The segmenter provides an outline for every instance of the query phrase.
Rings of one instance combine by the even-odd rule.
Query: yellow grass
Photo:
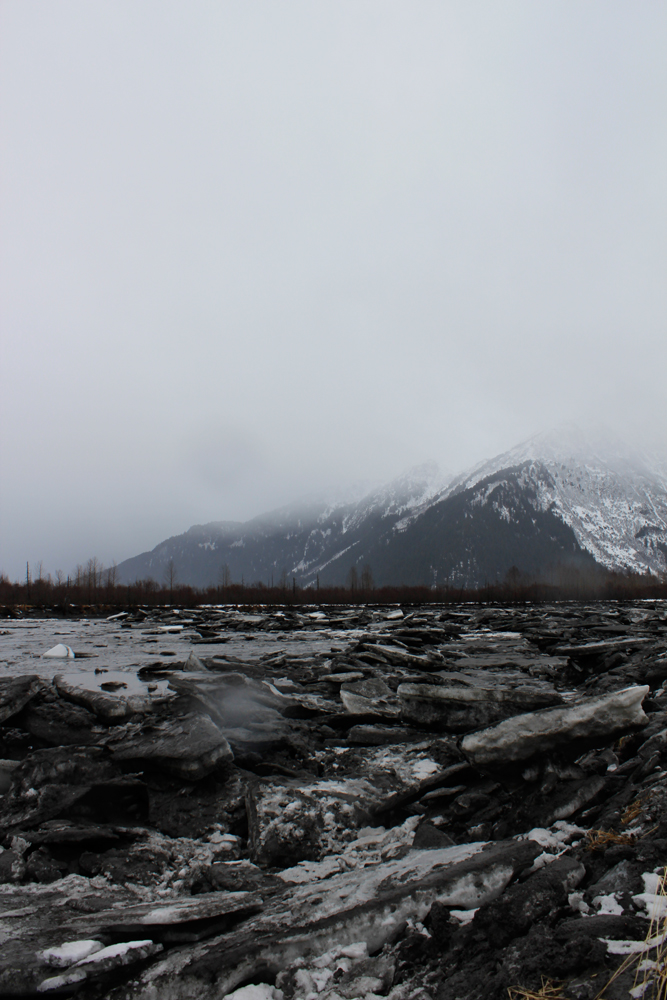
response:
[[[642,987],[641,1000],[667,1000],[667,916],[660,917],[657,913],[652,915],[645,941],[646,950],[640,953],[628,955],[594,1000],[605,1000],[604,994],[610,985],[632,966],[636,966],[633,988]],[[667,870],[663,870],[656,895],[662,900],[667,896]],[[651,947],[649,942],[654,942]]]
[[[654,956],[644,955],[644,959],[651,957],[655,964],[654,969],[645,969],[640,973],[639,968],[635,980],[635,986],[640,985],[645,986],[644,1000],[664,1000],[667,996],[667,941],[661,939],[667,930],[667,917],[660,917],[652,914],[648,934],[646,940],[657,939]],[[667,894],[667,873],[664,869],[658,888],[657,894],[662,901]],[[641,958],[637,964],[642,965]]]
[[[634,988],[642,987],[641,1000],[667,1000],[667,915],[659,917],[660,908],[651,917],[648,931],[645,938],[645,951],[628,955],[612,975],[594,1000],[605,1000],[605,994],[611,984],[630,969],[635,968]],[[508,987],[508,1000],[555,1000],[562,997],[563,985],[543,977],[540,989],[536,990],[523,987]],[[586,834],[588,842],[586,849],[590,851],[602,850],[613,845],[633,845],[638,839],[636,835],[609,830],[591,829]],[[646,801],[646,796],[635,799],[624,811],[621,821],[626,826],[633,822],[641,813]],[[659,882],[656,895],[662,899],[667,898],[667,868],[665,868]],[[652,830],[643,835],[651,834]]]
[[[547,998],[554,1000],[562,996],[563,985],[557,985],[553,980],[542,978],[542,985],[538,991],[533,990],[522,987],[509,987],[508,992],[509,1000],[547,1000]]]
[[[635,844],[635,839],[633,835],[629,834],[620,834],[612,830],[607,831],[599,829],[590,829],[586,834],[588,841],[586,849],[590,851],[603,850],[612,845],[622,845],[629,846]]]
[[[622,816],[621,821],[623,825],[628,825],[636,819],[640,815],[644,805],[644,801],[643,797],[638,797],[635,801],[630,804],[625,810]]]

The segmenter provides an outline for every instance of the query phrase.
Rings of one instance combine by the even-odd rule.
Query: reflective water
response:
[[[253,628],[262,615],[234,615],[234,623],[247,623],[248,631],[231,632],[225,644],[202,642],[189,620],[184,617],[179,625],[159,625],[152,621],[124,626],[119,620],[95,619],[64,620],[35,618],[4,621],[0,630],[0,677],[37,674],[50,680],[59,674],[95,690],[103,690],[102,684],[124,683],[123,694],[147,693],[149,683],[158,683],[158,690],[166,688],[166,681],[142,680],[136,674],[141,667],[163,665],[166,670],[187,660],[192,650],[200,657],[212,656],[256,660],[261,656],[282,651],[290,655],[307,656],[316,652],[330,653],[331,647],[344,645],[356,634],[356,630],[323,629],[318,631],[260,632]],[[71,646],[76,659],[44,659],[44,653],[60,643]]]

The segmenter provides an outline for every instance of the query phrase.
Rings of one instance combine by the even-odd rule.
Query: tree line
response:
[[[6,608],[28,607],[66,610],[84,606],[104,606],[117,608],[166,605],[193,606],[220,603],[249,605],[264,604],[406,604],[478,602],[535,603],[563,600],[581,601],[600,600],[667,599],[667,579],[644,575],[612,572],[601,567],[587,568],[564,566],[550,567],[542,577],[530,577],[513,566],[503,579],[479,587],[457,586],[453,584],[409,586],[403,584],[375,587],[370,566],[363,566],[360,572],[353,566],[347,575],[346,586],[319,586],[319,580],[305,588],[282,572],[277,584],[233,582],[227,566],[222,567],[217,584],[199,588],[179,583],[177,568],[172,560],[167,564],[160,582],[149,577],[120,585],[115,564],[106,568],[95,557],[67,576],[57,570],[54,576],[44,573],[40,563],[33,573],[27,564],[25,580],[12,582],[0,573],[0,605]]]

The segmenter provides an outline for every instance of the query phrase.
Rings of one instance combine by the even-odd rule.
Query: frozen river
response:
[[[129,622],[122,618],[105,619],[95,618],[66,619],[32,618],[4,621],[0,630],[0,677],[37,674],[50,680],[59,674],[93,689],[100,689],[103,684],[124,683],[126,694],[147,693],[147,682],[156,683],[154,679],[141,680],[136,673],[146,667],[172,669],[185,662],[193,651],[200,657],[216,657],[232,661],[253,661],[279,652],[301,657],[334,651],[349,642],[356,630],[352,628],[330,628],[325,621],[320,624],[314,612],[307,629],[294,628],[280,632],[279,612],[271,616],[271,631],[265,631],[258,627],[267,622],[267,615],[216,609],[214,613],[216,636],[209,643],[196,628],[202,624],[185,613],[168,613],[168,624],[162,624],[152,616],[141,622]],[[45,658],[44,654],[58,644],[69,646],[75,654],[74,660]],[[166,687],[166,681],[158,681],[160,692]]]

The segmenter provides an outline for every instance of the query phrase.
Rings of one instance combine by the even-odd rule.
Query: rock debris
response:
[[[0,680],[0,990],[2,996],[76,995],[82,1000],[314,1000],[499,1000],[550,988],[567,1000],[649,996],[658,983],[667,916],[667,690],[667,608],[661,601],[586,605],[267,608],[144,609],[108,620],[108,629],[177,637],[189,655],[157,662],[140,654],[125,679],[107,678],[102,651],[87,675],[26,673]],[[241,656],[231,639],[242,633],[259,651]]]

